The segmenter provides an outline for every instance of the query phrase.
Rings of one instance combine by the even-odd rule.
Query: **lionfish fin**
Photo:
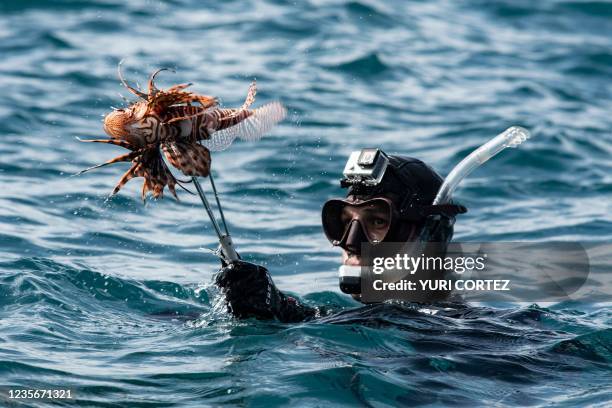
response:
[[[254,103],[257,92],[257,86],[256,81],[254,81],[250,84],[245,101],[240,110],[245,110],[247,109]]]
[[[215,132],[207,139],[202,140],[201,144],[206,147],[211,151],[219,151],[227,149],[237,137],[243,140],[250,141],[257,141],[265,134],[271,130],[276,124],[285,118],[286,114],[286,108],[279,102],[272,102],[253,110],[242,111],[243,114],[248,113],[244,119],[233,125]],[[228,119],[235,120],[239,118],[229,115]],[[223,122],[227,119],[223,117]]]
[[[110,195],[110,197],[111,197],[117,194],[126,183],[133,178],[136,177],[136,170],[140,163],[134,163],[131,168],[127,170],[116,185]]]
[[[176,192],[175,184],[168,183],[168,188],[174,197],[177,201],[180,201]]]
[[[187,176],[196,176],[207,177],[210,171],[211,159],[209,150],[205,147],[197,143],[178,142],[165,143],[162,145],[162,149],[168,162]]]
[[[189,82],[191,83],[187,83],[179,84],[175,85],[167,89],[165,92],[171,93],[179,91],[181,91],[193,85],[193,83]]]
[[[118,75],[120,80],[124,87],[134,94],[145,100],[147,100],[149,96],[143,92],[130,86],[124,78],[121,71],[121,66],[124,60],[122,58],[118,64]]]
[[[155,78],[160,72],[165,71],[169,71],[175,73],[177,72],[173,70],[174,69],[164,67],[157,70],[152,73],[149,79],[148,84],[148,89],[149,95],[153,95],[158,92],[161,91],[155,86],[154,82]]]
[[[141,198],[144,204],[146,201],[146,195],[149,189],[149,185],[148,181],[145,177],[145,181],[144,179],[143,184],[141,192]]]
[[[89,171],[109,165],[115,163],[120,162],[124,162],[131,161],[142,153],[141,149],[137,151],[132,152],[122,155],[118,156],[104,163],[87,168],[79,172],[74,174],[75,177]]]
[[[134,146],[128,142],[123,140],[113,139],[82,139],[78,137],[76,139],[81,142],[105,143],[123,147],[127,149],[134,150]]]

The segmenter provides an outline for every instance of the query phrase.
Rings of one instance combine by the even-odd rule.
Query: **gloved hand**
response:
[[[232,262],[228,265],[223,267],[215,278],[215,283],[224,290],[229,312],[239,318],[255,317],[262,319],[271,319],[279,316],[285,298],[275,286],[267,269],[261,266],[240,260]]]

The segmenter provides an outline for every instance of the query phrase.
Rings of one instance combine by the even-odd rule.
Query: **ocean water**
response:
[[[504,153],[468,178],[455,196],[471,210],[456,223],[455,236],[458,241],[582,241],[597,247],[612,239],[612,24],[612,3],[601,1],[304,1],[83,1],[7,0],[0,5],[0,388],[72,388],[76,399],[53,404],[103,407],[238,406],[443,406],[609,406],[612,402],[612,317],[606,292],[554,304],[456,305],[436,315],[399,305],[360,306],[338,290],[336,273],[340,254],[327,243],[320,226],[320,207],[327,198],[343,194],[337,183],[347,156],[353,150],[370,145],[423,159],[444,175],[475,147],[512,124],[528,127],[535,137],[519,149]],[[138,179],[130,182],[115,199],[105,200],[127,165],[114,165],[73,178],[71,174],[119,154],[121,148],[80,143],[75,139],[103,137],[101,118],[127,94],[116,77],[117,61],[125,58],[125,76],[141,85],[155,68],[172,67],[177,73],[160,73],[159,86],[192,81],[196,91],[220,97],[225,106],[240,106],[251,79],[258,79],[258,102],[281,100],[289,110],[288,118],[259,143],[236,142],[230,149],[213,155],[213,168],[237,248],[245,259],[267,266],[278,286],[312,305],[325,305],[335,312],[319,320],[300,324],[234,320],[225,314],[211,280],[220,263],[210,251],[215,245],[213,232],[198,201],[188,194],[142,204]],[[1,406],[41,406],[49,402],[0,400]],[[602,281],[611,266],[604,260],[596,268]]]

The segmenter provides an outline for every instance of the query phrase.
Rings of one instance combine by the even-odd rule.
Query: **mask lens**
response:
[[[322,224],[324,232],[329,241],[334,245],[341,240],[346,231],[348,224],[344,222],[341,218],[345,204],[342,200],[329,200],[324,205],[322,211]]]
[[[390,203],[384,199],[380,198],[365,201],[360,203],[352,203],[341,200],[330,200],[324,205],[322,213],[322,222],[324,231],[328,239],[335,245],[340,245],[346,238],[349,227],[355,220],[360,224],[368,239],[372,243],[377,243],[383,241],[389,231],[392,220],[392,208]]]

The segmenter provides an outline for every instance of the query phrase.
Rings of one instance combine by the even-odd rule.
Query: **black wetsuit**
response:
[[[258,265],[242,261],[234,261],[231,265],[223,267],[217,275],[215,282],[224,292],[228,312],[238,318],[255,318],[265,320],[275,319],[281,322],[288,323],[307,321],[318,317],[329,316],[333,310],[326,307],[311,307],[290,296],[284,294],[277,289],[267,269]],[[395,304],[403,304],[402,309],[408,310],[433,307],[437,309],[437,313],[446,314],[444,309],[451,308],[450,310],[464,309],[465,305],[460,296],[452,296],[432,303],[408,303],[400,302]],[[377,304],[370,304],[358,309],[357,315],[369,310],[383,310],[373,307]]]
[[[277,289],[267,269],[261,266],[242,261],[236,261],[231,264],[223,267],[216,277],[216,283],[225,293],[228,310],[231,314],[238,318],[276,319],[282,322],[298,322],[315,318],[319,312],[316,308],[305,305],[294,298],[284,294]]]

